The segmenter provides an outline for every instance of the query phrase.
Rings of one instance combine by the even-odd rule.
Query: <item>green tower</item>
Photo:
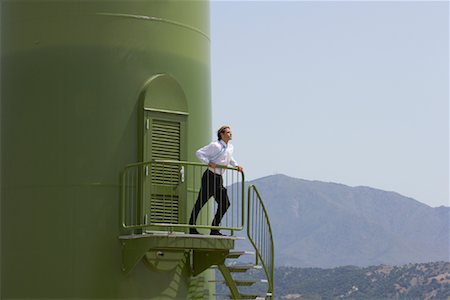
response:
[[[221,266],[234,247],[235,237],[219,239],[190,237],[186,232],[189,227],[186,220],[192,207],[203,166],[195,163],[195,150],[209,141],[211,130],[209,4],[203,1],[68,1],[2,0],[1,7],[1,298],[153,299],[214,298],[215,289],[213,264]],[[243,178],[233,170],[228,170],[233,177],[229,183],[237,185],[235,207],[240,207],[237,218],[223,227],[232,231],[244,229],[244,203]],[[201,214],[206,221],[210,218],[210,207]]]

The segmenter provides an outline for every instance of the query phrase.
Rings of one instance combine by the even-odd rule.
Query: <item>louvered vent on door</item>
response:
[[[179,209],[178,207],[179,199],[178,195],[152,194],[152,200],[150,209],[151,211],[150,217],[152,223],[161,223],[178,224],[178,213]]]
[[[180,122],[175,122],[153,119],[151,139],[152,139],[151,155],[153,160],[169,160],[180,161],[180,144],[181,140],[180,135]],[[162,165],[156,164],[152,166],[152,178],[153,184],[174,185],[178,185],[179,175],[179,166],[167,164]]]
[[[152,223],[167,223],[174,224],[178,223],[179,215],[179,196],[175,187],[179,184],[179,170],[180,166],[176,164],[162,164],[154,163],[151,168],[152,184],[155,189],[158,186],[164,186],[164,189],[158,188],[158,192],[151,193],[150,216]],[[181,140],[180,131],[180,123],[163,120],[153,119],[151,130],[151,154],[152,160],[169,160],[180,161],[180,146]],[[163,189],[167,192],[160,193]]]

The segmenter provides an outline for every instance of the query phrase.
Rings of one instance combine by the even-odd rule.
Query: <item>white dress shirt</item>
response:
[[[213,163],[219,165],[238,167],[238,163],[234,160],[233,156],[233,145],[229,143],[227,144],[221,140],[217,140],[219,141],[214,141],[196,151],[196,155],[198,159],[202,162],[206,164]],[[216,174],[221,175],[225,172],[225,169],[219,168],[214,169],[209,166],[209,170],[216,173]],[[221,151],[222,153],[218,155]],[[221,150],[224,148],[224,151]]]

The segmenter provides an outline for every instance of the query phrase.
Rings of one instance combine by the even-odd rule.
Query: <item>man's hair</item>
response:
[[[230,126],[226,125],[224,125],[218,129],[217,134],[218,140],[219,140],[223,139],[221,137],[221,133],[222,133],[228,128],[230,128]]]

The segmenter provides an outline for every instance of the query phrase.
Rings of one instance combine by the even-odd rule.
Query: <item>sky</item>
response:
[[[234,157],[243,166],[247,181],[274,174],[283,174],[297,178],[339,183],[351,186],[367,186],[398,193],[434,207],[449,204],[449,2],[385,1],[371,2],[349,1],[261,2],[212,1],[211,3],[211,35],[212,125],[214,130],[225,124],[230,124],[233,133]]]

